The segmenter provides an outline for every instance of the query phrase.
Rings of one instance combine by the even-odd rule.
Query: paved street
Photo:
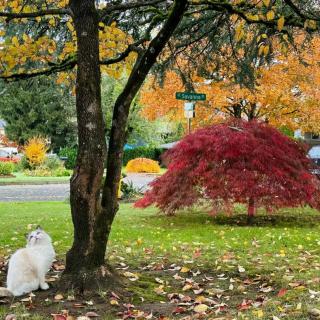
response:
[[[66,199],[69,195],[69,184],[46,184],[44,185],[14,185],[0,186],[0,202],[5,201],[5,202],[26,201],[62,201]],[[127,182],[131,181],[135,187],[140,188],[146,189],[148,183],[152,181],[156,177],[155,175],[139,174],[130,174],[123,180]]]
[[[45,185],[16,185],[0,186],[0,201],[10,202],[21,201],[63,201],[68,197],[69,193],[69,184],[47,184]]]

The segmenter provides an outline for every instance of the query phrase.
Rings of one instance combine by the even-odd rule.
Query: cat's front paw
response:
[[[48,290],[49,289],[49,285],[48,284],[44,282],[45,283],[40,284],[40,288],[43,290]]]

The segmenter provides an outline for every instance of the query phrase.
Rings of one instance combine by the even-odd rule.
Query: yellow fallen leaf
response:
[[[208,306],[204,304],[200,304],[196,306],[195,305],[194,310],[195,312],[200,313],[206,312],[208,308]]]
[[[258,310],[257,312],[257,316],[258,318],[262,318],[264,315],[263,311],[262,310]]]
[[[59,300],[57,301],[63,300],[64,297],[62,296],[64,295],[58,294],[54,296],[54,300]]]
[[[190,270],[190,269],[186,267],[182,267],[180,271],[180,272],[185,273],[189,272]]]
[[[182,289],[183,291],[187,291],[191,289],[192,287],[192,285],[188,284],[186,284]]]

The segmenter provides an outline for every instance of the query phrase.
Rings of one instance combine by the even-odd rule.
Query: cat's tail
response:
[[[0,288],[0,297],[10,297],[14,295],[6,288],[2,287],[1,287]]]

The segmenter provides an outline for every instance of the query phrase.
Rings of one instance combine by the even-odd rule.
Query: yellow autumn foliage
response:
[[[157,161],[152,160],[147,158],[137,158],[132,160],[131,160],[127,163],[126,170],[129,173],[159,173],[160,171],[160,167]]]
[[[41,165],[44,161],[46,157],[47,148],[45,140],[41,137],[32,137],[34,138],[30,138],[24,148],[25,155],[27,159],[27,160],[31,167],[36,167]]]

